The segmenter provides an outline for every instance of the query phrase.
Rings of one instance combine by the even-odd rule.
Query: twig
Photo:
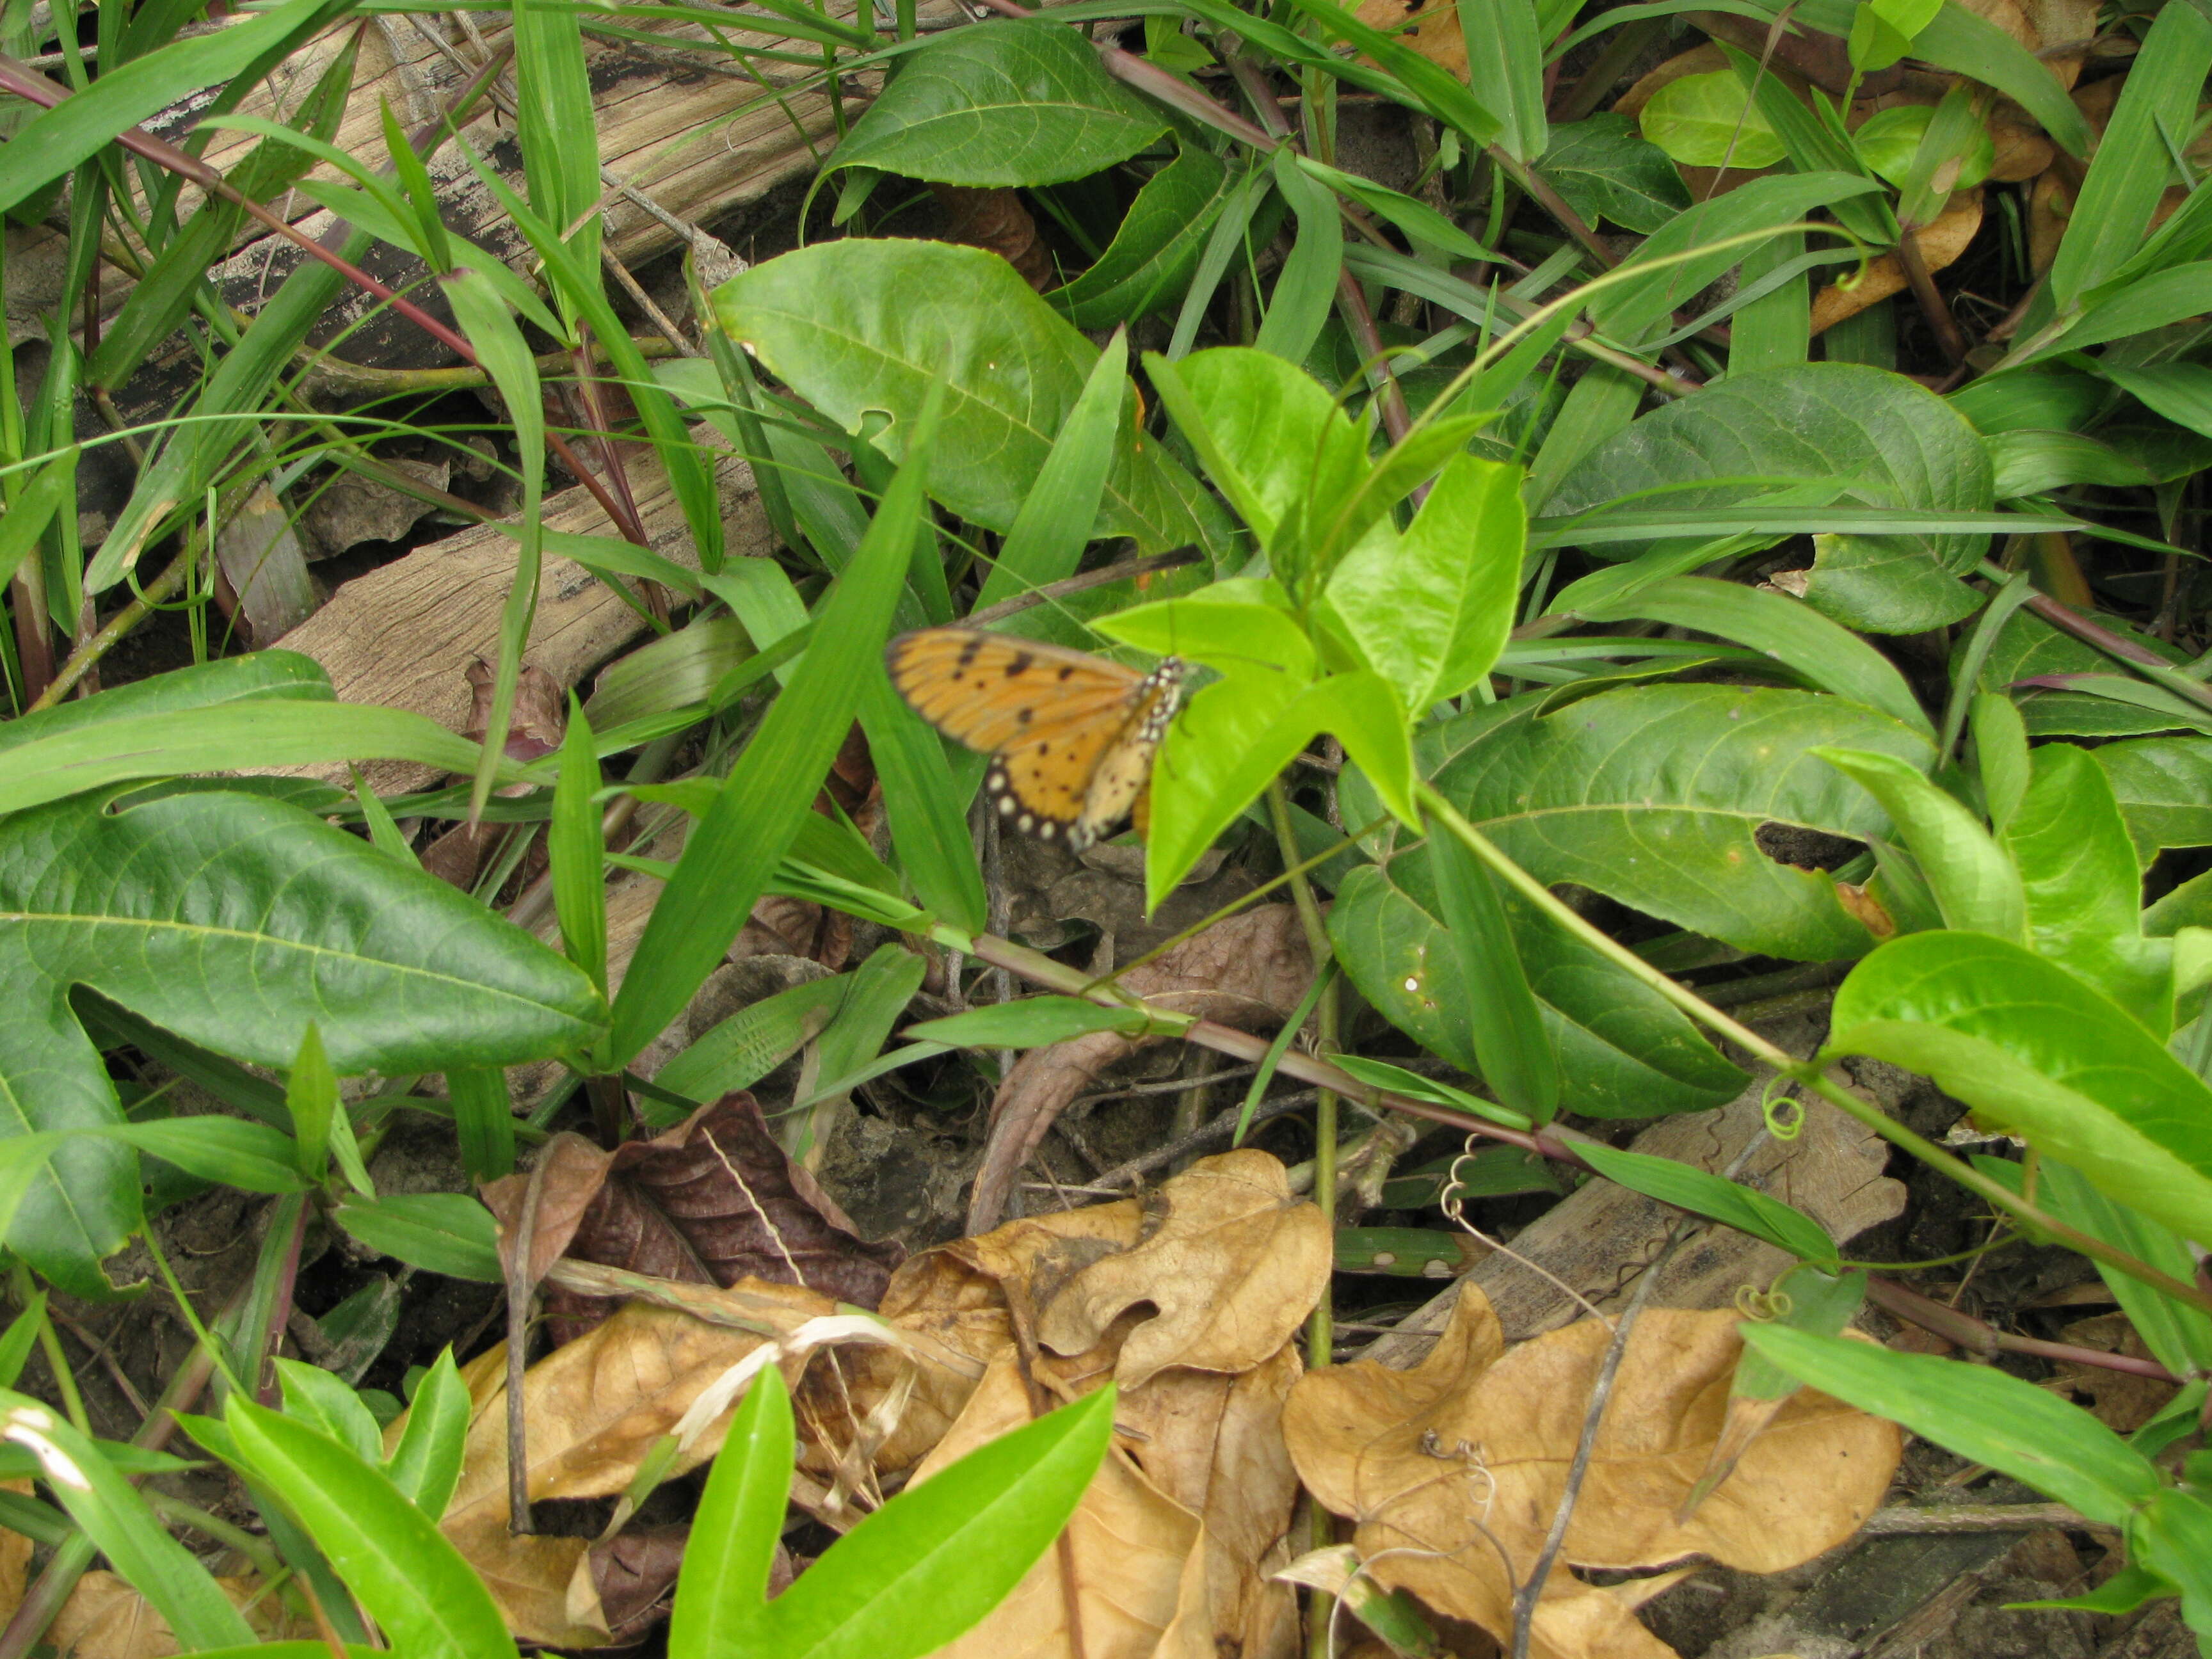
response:
[[[1510,1659],[1528,1659],[1533,1636],[1534,1610],[1549,1574],[1561,1550],[1574,1507],[1591,1462],[1599,1431],[1633,1327],[1653,1291],[1663,1269],[1686,1232],[1686,1224],[1679,1218],[1671,1228],[1668,1242],[1645,1270],[1617,1322],[1592,1389],[1578,1442],[1549,1531],[1529,1575],[1515,1592]]]
[[[45,690],[25,710],[27,714],[53,707],[89,672],[106,654],[161,604],[182,586],[191,568],[195,550],[190,544],[152,580],[144,584],[100,629],[84,641],[55,672]]]
[[[2048,1528],[2117,1534],[2122,1530],[2106,1522],[2095,1521],[2060,1503],[1930,1507],[1893,1505],[1876,1511],[1862,1528],[1862,1535],[1934,1534],[2040,1530]]]
[[[1197,549],[1189,547],[1156,556],[1125,561],[1048,583],[969,614],[963,622],[970,627],[986,626],[1052,600],[1116,582],[1199,562],[1205,556]]]
[[[1935,283],[1919,246],[1917,227],[1904,226],[1895,251],[1914,297],[1930,325],[1947,359],[1954,368],[1965,362],[1969,347],[1948,304]]]

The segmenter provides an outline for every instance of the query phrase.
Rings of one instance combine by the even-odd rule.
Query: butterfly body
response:
[[[992,757],[984,785],[995,812],[1013,828],[1082,850],[1132,817],[1145,830],[1152,761],[1180,703],[1184,668],[1179,659],[1167,658],[1148,675],[1086,653],[970,628],[943,627],[901,634],[886,647],[886,665],[896,689],[921,717],[950,738]]]

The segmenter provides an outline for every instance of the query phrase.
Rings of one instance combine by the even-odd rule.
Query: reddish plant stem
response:
[[[2179,1385],[2182,1380],[2154,1360],[2031,1338],[2000,1330],[1982,1320],[1948,1306],[1893,1279],[1869,1276],[1868,1299],[1895,1316],[1917,1325],[1969,1352],[1991,1358],[1998,1352],[2014,1352],[2130,1374]]]

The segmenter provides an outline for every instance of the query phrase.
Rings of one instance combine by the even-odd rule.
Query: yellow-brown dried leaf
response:
[[[1358,1522],[1355,1541],[1380,1583],[1408,1589],[1443,1613],[1477,1623],[1502,1639],[1510,1633],[1511,1584],[1532,1570],[1557,1508],[1610,1330],[1595,1320],[1581,1322],[1504,1352],[1494,1314],[1471,1285],[1428,1360],[1404,1373],[1369,1363],[1309,1375],[1294,1391],[1285,1416],[1285,1436],[1300,1474],[1321,1503]],[[1633,1570],[1704,1555],[1738,1569],[1772,1572],[1799,1563],[1849,1537],[1880,1503],[1899,1452],[1896,1428],[1809,1391],[1798,1394],[1743,1453],[1734,1472],[1686,1523],[1674,1519],[1723,1428],[1729,1382],[1741,1346],[1734,1314],[1648,1310],[1633,1327],[1553,1580],[1539,1606],[1535,1651],[1570,1659],[1666,1654],[1626,1616],[1626,1607],[1565,1575],[1565,1565]]]

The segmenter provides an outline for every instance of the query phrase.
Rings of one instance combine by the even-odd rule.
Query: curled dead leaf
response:
[[[1124,989],[1169,1008],[1252,1029],[1279,1024],[1295,1009],[1312,976],[1312,963],[1295,910],[1290,905],[1264,905],[1230,917],[1119,977]],[[975,1180],[968,1217],[969,1232],[981,1235],[997,1224],[1018,1174],[1062,1110],[1112,1064],[1164,1037],[1126,1038],[1111,1032],[1100,1032],[1030,1051],[1014,1064],[993,1101],[988,1144]]]
[[[1321,1503],[1357,1522],[1355,1541],[1377,1581],[1508,1639],[1515,1584],[1533,1568],[1556,1511],[1611,1329],[1597,1321],[1582,1321],[1508,1350],[1488,1300],[1470,1285],[1428,1359],[1402,1373],[1368,1362],[1311,1374],[1295,1389],[1284,1418],[1286,1438],[1302,1478]],[[1534,1653],[1565,1659],[1670,1652],[1634,1622],[1625,1598],[1575,1579],[1568,1565],[1626,1570],[1665,1565],[1699,1554],[1745,1571],[1771,1572],[1796,1565],[1847,1539],[1878,1506],[1899,1456],[1896,1427],[1807,1390],[1793,1397],[1686,1523],[1674,1518],[1723,1429],[1730,1376],[1741,1345],[1732,1313],[1649,1310],[1632,1328],[1554,1574],[1536,1606]]]
[[[1814,295],[1811,310],[1811,330],[1815,335],[1874,304],[1903,291],[1909,283],[1904,267],[1894,254],[1886,254],[1870,262],[1854,286],[1847,289],[1832,283]],[[1931,274],[1954,264],[1965,252],[1981,226],[1983,213],[1981,190],[1957,192],[1935,222],[1917,232],[1919,250]]]

